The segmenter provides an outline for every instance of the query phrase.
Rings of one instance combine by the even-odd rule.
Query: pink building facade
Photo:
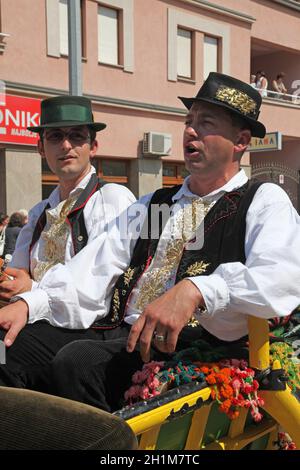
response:
[[[290,196],[295,206],[299,209],[300,121],[300,59],[300,2],[293,0],[146,0],[81,0],[83,94],[92,99],[95,119],[107,123],[107,129],[98,134],[99,151],[94,163],[99,175],[108,180],[126,184],[138,197],[162,186],[180,183],[185,174],[182,152],[182,139],[185,111],[177,96],[195,96],[209,71],[220,71],[249,82],[251,73],[264,69],[269,80],[269,89],[278,72],[284,71],[288,95],[276,97],[271,93],[264,97],[260,119],[265,123],[268,132],[279,132],[282,136],[282,150],[246,153],[242,163],[246,170],[259,178],[281,184]],[[67,0],[0,0],[0,83],[7,96],[37,99],[68,93],[69,84],[66,27]],[[26,144],[21,140],[8,143],[9,139],[3,137],[5,130],[5,105],[0,101],[0,210],[10,213],[22,207],[29,208],[52,190],[56,180],[36,151],[34,144]]]

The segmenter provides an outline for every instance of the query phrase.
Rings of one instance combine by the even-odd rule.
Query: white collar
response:
[[[219,188],[202,197],[203,200],[213,200],[217,199],[226,192],[230,192],[235,189],[239,188],[245,184],[249,180],[244,170],[242,168],[238,173],[231,178],[226,184]],[[192,198],[199,197],[199,196],[191,192],[189,188],[189,182],[190,176],[186,177],[181,188],[179,190],[172,198],[173,202],[177,201],[183,197]]]
[[[96,173],[95,169],[92,165],[89,171],[89,172],[78,184],[70,193],[69,196],[73,196],[74,195],[78,192],[80,192],[85,189],[90,179],[92,174]],[[51,208],[55,207],[60,203],[59,184],[51,193],[49,196],[48,200],[46,200],[46,203],[50,203],[49,204]]]

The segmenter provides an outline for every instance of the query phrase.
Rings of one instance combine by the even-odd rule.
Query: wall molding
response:
[[[270,0],[276,3],[287,7],[288,8],[295,10],[300,11],[300,3],[293,0]]]
[[[242,12],[218,5],[205,0],[180,0],[184,3],[190,4],[194,6],[197,6],[203,9],[221,14],[222,16],[226,16],[241,20],[241,21],[252,24],[256,21],[256,18]],[[281,0],[284,1],[289,1],[287,0]]]
[[[140,102],[96,95],[84,93],[84,96],[90,99],[94,103],[103,105],[129,109],[135,109],[141,111],[146,111],[150,113],[156,113],[168,115],[182,116],[186,114],[186,110],[182,108],[164,106],[156,104]],[[58,89],[47,87],[42,87],[34,85],[17,83],[18,82],[5,81],[6,88],[6,92],[13,94],[17,93],[24,96],[29,96],[43,99],[49,97],[65,94],[69,94],[69,89]]]

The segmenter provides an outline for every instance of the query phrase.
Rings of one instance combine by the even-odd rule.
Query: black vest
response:
[[[258,188],[263,183],[255,181],[248,181],[244,186],[222,196],[206,215],[204,221],[204,243],[202,248],[198,250],[184,250],[176,274],[176,283],[185,278],[203,274],[208,275],[214,272],[219,264],[238,261],[245,264],[245,254],[244,249],[247,211]],[[157,191],[153,194],[149,207],[147,217],[141,232],[145,234],[145,230],[148,230],[148,237],[140,237],[137,241],[129,267],[126,272],[119,277],[115,285],[109,314],[104,318],[94,323],[93,327],[100,328],[116,328],[123,320],[127,302],[134,286],[150,264],[156,251],[159,238],[151,240],[151,209],[153,204],[164,204],[173,205],[172,197],[179,191],[180,185],[172,188],[164,188]],[[159,231],[159,237],[163,231],[164,226],[160,222]],[[208,265],[204,272],[202,268],[204,263]]]
[[[75,255],[85,247],[88,241],[88,236],[85,225],[83,211],[85,206],[90,198],[95,192],[103,187],[106,183],[98,178],[95,173],[92,175],[85,189],[83,190],[71,211],[67,214],[66,221],[70,226],[73,245]],[[50,206],[48,203],[41,214],[34,229],[32,239],[30,244],[29,251],[31,252],[33,246],[39,239],[46,224],[46,211]]]

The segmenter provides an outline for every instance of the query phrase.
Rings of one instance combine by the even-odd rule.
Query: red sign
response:
[[[26,129],[29,126],[38,126],[40,121],[40,100],[39,99],[16,96],[5,94],[1,96],[0,105],[0,143],[10,143],[22,145],[36,145],[38,138],[38,134],[32,132]]]

